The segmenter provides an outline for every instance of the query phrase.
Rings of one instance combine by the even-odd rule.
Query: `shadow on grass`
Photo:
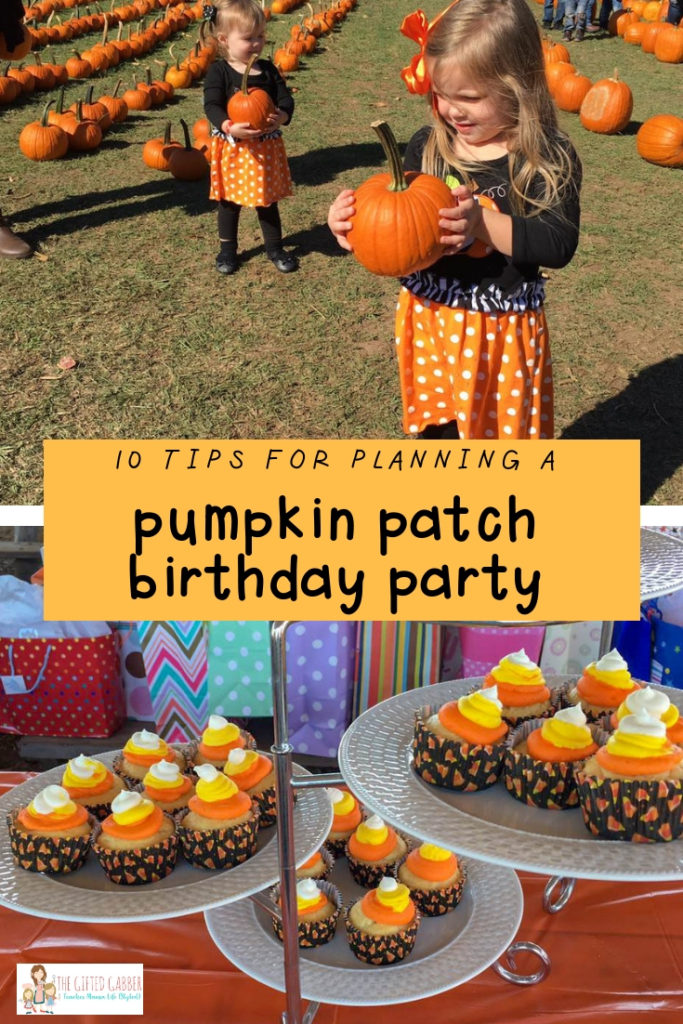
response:
[[[369,142],[357,144],[323,148],[288,158],[293,181],[298,185],[316,185],[335,180],[339,175],[351,170],[366,167],[374,168],[383,164],[384,160],[383,152],[380,145]]]
[[[561,433],[562,439],[635,439],[641,441],[641,504],[647,503],[666,480],[670,478],[683,462],[683,417],[681,411],[681,396],[683,392],[683,356],[676,356],[646,368],[631,378],[626,388],[619,394],[601,403],[578,418]]]

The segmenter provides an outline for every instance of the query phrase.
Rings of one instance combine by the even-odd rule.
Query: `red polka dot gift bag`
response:
[[[125,705],[121,679],[117,634],[110,632],[104,635],[89,637],[40,637],[20,638],[0,637],[0,731],[39,736],[81,736],[108,737],[118,729],[125,717]]]

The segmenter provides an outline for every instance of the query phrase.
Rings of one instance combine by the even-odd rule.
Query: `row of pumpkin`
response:
[[[593,83],[590,78],[580,73],[570,61],[568,49],[563,45],[544,41],[546,79],[551,93],[559,109],[579,115],[581,123],[586,129],[599,134],[616,134],[624,130],[629,123],[633,109],[633,94],[628,84],[620,80],[617,68],[612,76]],[[645,121],[638,130],[636,142],[638,154],[648,161],[662,166],[683,167],[683,118],[663,112]]]

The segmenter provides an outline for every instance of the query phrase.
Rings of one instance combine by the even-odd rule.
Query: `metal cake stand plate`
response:
[[[300,949],[301,996],[317,1003],[362,1006],[402,1003],[427,997],[464,983],[491,965],[508,949],[520,924],[523,907],[522,890],[514,870],[478,861],[467,861],[467,881],[461,902],[453,911],[438,918],[422,917],[414,949],[403,963],[379,968],[358,961],[348,946],[342,915],[333,941],[313,949]],[[271,917],[263,905],[266,899],[258,898],[206,911],[205,917],[209,933],[220,950],[240,969],[258,981],[280,991],[285,991],[284,948],[273,932]],[[364,891],[352,879],[344,857],[334,864],[330,881],[341,890],[344,907],[362,898]]]
[[[641,528],[641,575],[640,588],[642,601],[659,597],[677,590],[683,587],[683,542],[676,537],[646,528]]]
[[[683,840],[649,844],[609,841],[594,838],[584,825],[581,810],[544,810],[527,806],[509,795],[502,781],[479,793],[458,792],[427,784],[413,771],[411,746],[416,709],[429,704],[439,705],[462,695],[484,682],[479,678],[445,682],[399,694],[366,711],[352,723],[340,742],[339,759],[341,773],[359,800],[392,824],[420,838],[493,863],[549,875],[609,880],[638,881],[683,880]],[[683,711],[683,691],[665,687],[670,700]],[[558,676],[545,680],[551,688],[576,677]]]
[[[243,898],[275,883],[279,876],[276,826],[260,831],[256,853],[245,862],[228,870],[214,871],[192,867],[180,854],[175,868],[167,877],[159,882],[136,886],[117,885],[109,880],[94,856],[90,854],[84,866],[76,872],[60,875],[48,875],[27,871],[14,864],[4,820],[9,811],[25,805],[45,786],[61,782],[64,765],[45,772],[15,787],[0,797],[0,877],[0,903],[16,911],[40,917],[71,921],[128,922],[180,916]],[[323,790],[310,789],[299,792],[294,811],[294,824],[300,856],[297,865],[306,860],[320,847],[331,827],[332,811],[330,800]],[[97,755],[109,768],[119,750]],[[301,776],[311,774],[297,765],[293,765],[294,774]]]

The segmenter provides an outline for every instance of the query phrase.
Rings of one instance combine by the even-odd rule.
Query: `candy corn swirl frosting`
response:
[[[570,762],[584,759],[594,753],[598,748],[598,744],[594,742],[590,729],[587,724],[587,718],[580,706],[575,706],[560,710],[551,718],[544,721],[542,726],[530,732],[526,740],[528,754],[537,761],[550,762]]]
[[[181,774],[179,766],[174,762],[170,762],[163,759],[151,765],[144,777],[143,782],[145,788],[144,793],[148,798],[163,804],[174,804],[190,793],[193,787],[192,780],[188,777]]]
[[[384,861],[397,851],[399,838],[396,832],[377,815],[373,815],[365,821],[360,823],[348,841],[348,853],[357,860],[372,862]]]
[[[297,914],[299,918],[305,918],[318,915],[322,911],[326,909],[329,903],[327,897],[312,878],[305,878],[297,882],[296,890],[297,898]]]
[[[89,815],[86,809],[73,801],[64,787],[52,784],[46,787],[37,794],[26,808],[22,808],[17,815],[16,822],[18,827],[27,833],[56,836],[67,836],[84,834],[90,831]]]
[[[617,729],[597,752],[595,759],[605,778],[651,779],[656,778],[683,778],[683,749],[671,743],[666,734],[665,722],[654,718],[642,709],[635,714],[629,714],[622,717]],[[589,774],[589,762],[585,770]]]
[[[273,765],[269,758],[253,750],[233,749],[229,753],[224,769],[226,776],[233,781],[240,790],[249,792],[258,789],[260,784],[274,772]]]
[[[672,704],[667,694],[662,691],[646,686],[634,691],[627,695],[611,718],[612,727],[617,728],[620,721],[628,714],[636,714],[641,711],[647,711],[651,716],[664,722],[668,738],[673,743],[683,745],[683,720],[677,707]]]
[[[404,863],[405,867],[416,877],[430,884],[442,885],[448,883],[459,875],[458,859],[453,852],[429,843],[424,843],[409,853]]]
[[[248,794],[240,791],[234,781],[218,770],[213,765],[205,764],[194,767],[199,779],[196,786],[196,793],[189,801],[189,810],[202,819],[208,819],[212,827],[222,827],[220,823],[235,823],[243,820],[251,812],[252,802]],[[195,823],[192,818],[184,818],[184,824],[188,827]]]
[[[579,699],[601,711],[605,711],[617,708],[629,694],[641,687],[632,677],[626,662],[615,648],[595,662],[586,667],[576,686],[576,693]]]
[[[461,697],[442,706],[437,713],[437,718],[447,737],[464,740],[475,745],[490,745],[503,738],[508,730],[507,724],[502,721],[502,704],[495,684],[483,689]]]
[[[182,759],[164,739],[152,732],[144,729],[133,734],[124,746],[120,762],[114,762],[114,770],[130,777],[136,781],[141,781],[149,767],[153,764],[162,760],[181,763]]]
[[[107,837],[132,843],[149,843],[153,838],[160,835],[164,821],[163,813],[151,800],[144,798],[138,791],[126,791],[119,794],[112,802],[112,813],[102,823],[103,838]]]
[[[68,761],[63,774],[61,784],[73,799],[94,797],[109,792],[115,784],[114,775],[106,766],[99,761],[81,754],[77,757]]]
[[[355,797],[348,791],[333,787],[329,787],[327,791],[331,799],[333,811],[333,820],[330,835],[336,837],[343,835],[348,836],[360,823],[362,815],[360,806]]]
[[[237,725],[229,721],[220,715],[212,714],[209,718],[207,728],[203,731],[198,748],[199,754],[208,761],[222,766],[227,759],[231,750],[246,748],[247,740]]]
[[[384,876],[376,888],[368,892],[360,902],[360,910],[363,916],[371,922],[381,926],[381,932],[387,934],[400,930],[413,922],[416,916],[416,908],[411,898],[410,889],[405,884],[397,882],[396,878]]]
[[[505,657],[491,671],[484,681],[484,688],[496,685],[503,707],[515,710],[546,703],[550,697],[550,691],[546,685],[540,667],[527,656],[524,648]]]

